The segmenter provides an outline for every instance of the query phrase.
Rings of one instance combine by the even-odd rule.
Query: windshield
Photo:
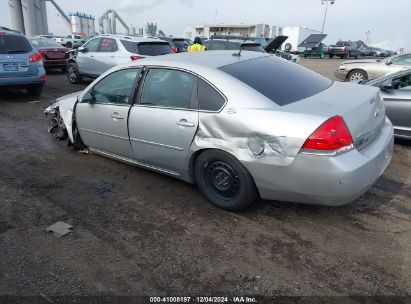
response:
[[[261,46],[260,44],[242,44],[241,46],[241,50],[253,51],[260,52],[265,52],[265,51]]]
[[[281,59],[278,59],[274,56],[267,56],[245,61],[221,67],[219,69],[236,78],[262,94],[278,105],[283,106],[314,95],[328,88],[332,85],[332,81],[327,78],[300,66]]]
[[[27,53],[31,51],[32,51],[32,47],[29,42],[24,36],[16,35],[0,35],[0,54]]]
[[[38,48],[47,47],[57,48],[61,48],[62,46],[54,41],[55,40],[49,39],[30,39],[30,40],[34,47]]]

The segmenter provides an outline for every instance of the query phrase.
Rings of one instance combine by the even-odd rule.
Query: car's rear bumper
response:
[[[42,74],[34,76],[19,77],[7,78],[0,78],[0,88],[24,88],[38,86],[44,85],[45,81],[46,80],[40,80],[40,76],[41,77],[45,75],[45,73],[42,73]]]
[[[391,123],[387,118],[379,136],[371,143],[361,150],[355,149],[336,157],[299,154],[290,166],[271,166],[254,164],[245,164],[254,178],[257,187],[263,199],[286,201],[302,203],[335,206],[343,205],[351,202],[364,194],[383,173],[391,161],[393,149],[393,128]]]
[[[47,68],[63,68],[67,66],[67,59],[63,59],[61,60],[43,60],[44,67]]]
[[[345,81],[347,79],[348,71],[344,70],[337,70],[334,72],[334,76],[338,79]]]

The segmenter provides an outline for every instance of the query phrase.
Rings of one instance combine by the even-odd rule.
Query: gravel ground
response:
[[[46,304],[52,296],[97,295],[165,295],[205,295],[322,296],[411,296],[411,143],[397,140],[393,162],[371,190],[352,204],[337,208],[311,206],[271,201],[264,201],[241,213],[226,212],[209,204],[194,186],[165,176],[98,156],[77,153],[47,133],[47,123],[41,111],[56,97],[83,89],[85,85],[70,85],[64,75],[55,72],[49,76],[41,99],[30,98],[21,92],[0,92],[0,99],[0,236],[0,295],[41,296]],[[301,64],[330,77],[340,60],[302,60]],[[45,228],[59,220],[74,225],[73,233],[59,239],[45,232]]]

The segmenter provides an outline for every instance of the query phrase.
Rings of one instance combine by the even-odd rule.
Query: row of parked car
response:
[[[355,58],[359,59],[361,57],[389,57],[397,54],[397,52],[380,48],[362,45],[358,47],[356,42],[350,41],[339,41],[333,45],[327,45],[321,42],[314,47],[306,50],[303,54],[305,58],[312,57],[318,57],[323,58],[328,56],[331,59],[337,57],[342,59],[347,58]]]

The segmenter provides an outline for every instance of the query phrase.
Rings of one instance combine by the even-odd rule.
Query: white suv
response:
[[[157,39],[136,37],[121,35],[100,35],[87,41],[84,45],[73,52],[68,62],[67,71],[67,75],[70,82],[74,84],[82,82],[83,77],[92,78],[96,78],[112,67],[121,64],[147,57],[162,55],[173,53],[173,50],[168,42]]]

